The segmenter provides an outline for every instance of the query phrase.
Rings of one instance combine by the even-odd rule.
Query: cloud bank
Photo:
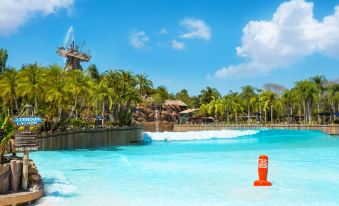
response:
[[[141,49],[139,48],[144,48],[149,40],[149,38],[144,31],[135,31],[131,33],[129,37],[129,41],[131,45],[135,48]]]
[[[286,67],[309,55],[317,53],[332,57],[339,58],[339,6],[336,6],[333,14],[325,17],[320,21],[314,18],[313,11],[314,6],[312,2],[306,2],[303,0],[292,0],[283,3],[279,6],[270,21],[250,21],[243,29],[243,35],[241,41],[241,46],[236,48],[237,55],[246,59],[244,63],[224,67],[216,71],[213,76],[216,78],[228,79],[236,77],[244,77],[256,75],[263,75],[267,74],[274,69]]]
[[[8,36],[17,30],[21,26],[34,17],[40,15],[46,16],[56,12],[61,9],[65,9],[70,11],[73,5],[73,0],[0,0],[0,36]]]

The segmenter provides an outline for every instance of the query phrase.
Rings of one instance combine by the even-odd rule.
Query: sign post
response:
[[[23,131],[19,131],[15,132],[14,136],[15,138],[15,142],[14,144],[16,153],[17,152],[22,152],[24,153],[23,160],[23,167],[22,184],[22,188],[25,190],[29,189],[28,188],[28,178],[29,156],[29,151],[35,151],[39,149],[39,140],[38,138],[39,134],[38,132],[30,131],[30,126],[37,126],[43,122],[41,118],[36,116],[28,116],[24,117],[17,117],[13,118],[13,123],[18,127],[24,126],[25,130]]]

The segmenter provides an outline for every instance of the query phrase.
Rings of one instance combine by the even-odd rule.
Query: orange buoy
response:
[[[258,161],[258,172],[259,180],[254,181],[254,186],[270,186],[273,184],[267,180],[268,170],[268,156],[266,155],[260,155]]]

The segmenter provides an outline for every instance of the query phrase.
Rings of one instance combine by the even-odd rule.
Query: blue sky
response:
[[[197,94],[206,86],[217,87],[223,94],[230,90],[237,91],[242,86],[249,84],[259,87],[266,83],[274,82],[289,87],[296,81],[318,74],[326,75],[328,79],[337,79],[339,75],[339,6],[338,1],[323,0],[306,1],[302,0],[282,1],[275,0],[267,1],[242,0],[232,1],[205,0],[139,1],[125,0],[105,1],[83,0],[28,0],[10,1],[0,0],[0,47],[8,50],[9,54],[8,65],[20,68],[21,64],[37,62],[43,66],[54,63],[63,64],[64,60],[56,55],[55,49],[65,41],[67,31],[72,27],[75,40],[79,43],[86,42],[85,49],[90,49],[93,57],[90,63],[96,64],[101,72],[110,69],[126,69],[138,73],[147,73],[156,86],[165,85],[172,93],[185,88],[192,94]]]

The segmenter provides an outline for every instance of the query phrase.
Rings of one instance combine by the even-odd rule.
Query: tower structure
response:
[[[78,70],[82,70],[81,62],[86,62],[90,61],[91,57],[92,56],[78,49],[80,48],[72,41],[72,43],[70,47],[68,48],[62,47],[58,47],[56,52],[57,52],[58,55],[66,58],[65,69],[65,71]]]

